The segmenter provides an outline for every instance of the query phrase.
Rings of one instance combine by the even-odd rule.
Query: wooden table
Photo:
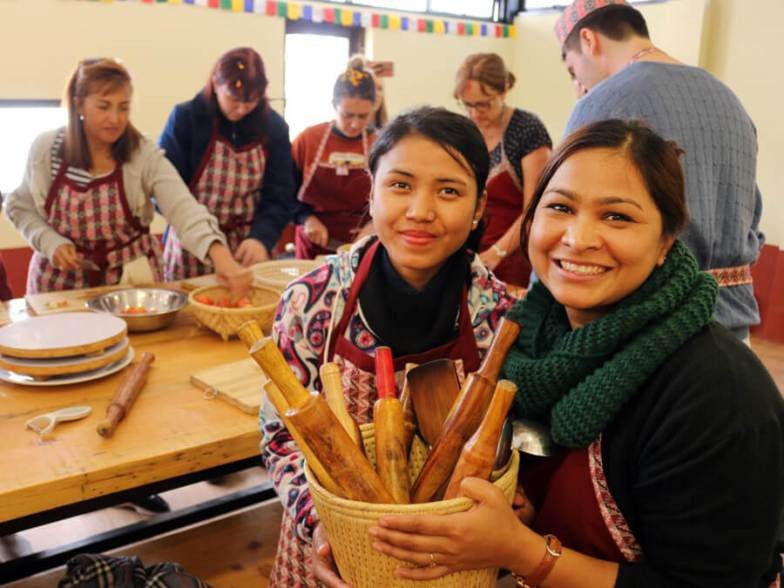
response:
[[[226,464],[260,463],[258,419],[219,400],[210,400],[189,382],[190,373],[247,357],[247,352],[237,339],[224,342],[215,334],[199,326],[186,309],[179,313],[173,325],[161,331],[130,335],[131,343],[138,357],[142,351],[151,351],[156,357],[145,386],[133,408],[111,439],[106,439],[96,434],[96,427],[126,370],[92,382],[52,387],[30,387],[0,382],[0,516],[0,535],[97,507],[119,502],[135,489],[158,491],[176,486],[171,480],[193,481],[216,473]],[[92,414],[84,420],[58,424],[51,441],[43,441],[24,425],[27,420],[39,414],[74,405],[87,405],[93,408]],[[24,301],[12,301],[9,308],[12,320],[25,319]]]

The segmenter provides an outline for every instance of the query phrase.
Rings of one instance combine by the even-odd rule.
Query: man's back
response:
[[[590,122],[611,118],[641,119],[665,138],[675,140],[683,148],[687,200],[691,221],[682,238],[696,256],[702,269],[729,268],[751,264],[756,260],[763,238],[758,229],[761,212],[761,197],[756,185],[757,138],[753,123],[735,95],[724,85],[703,69],[682,65],[653,62],[639,62],[629,66],[595,86],[575,107],[567,125],[566,134]],[[759,315],[751,284],[721,288],[716,320],[739,335],[746,336],[748,327],[759,322]]]

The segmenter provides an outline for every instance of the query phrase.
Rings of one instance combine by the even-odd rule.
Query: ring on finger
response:
[[[429,555],[430,561],[429,566],[431,567],[435,567],[438,565],[436,561],[435,560],[434,553],[430,552]]]

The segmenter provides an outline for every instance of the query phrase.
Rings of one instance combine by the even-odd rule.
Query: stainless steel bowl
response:
[[[166,327],[174,320],[175,316],[188,302],[187,295],[179,291],[160,288],[131,288],[106,293],[93,297],[86,302],[86,306],[93,311],[109,313],[126,320],[129,331],[135,332],[152,331]],[[141,313],[129,313],[125,310],[135,307],[142,307],[147,312]]]

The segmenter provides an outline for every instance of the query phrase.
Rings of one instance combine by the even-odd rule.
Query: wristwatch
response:
[[[491,248],[500,258],[504,258],[507,256],[508,252],[503,249],[496,244],[492,244]]]
[[[536,568],[529,574],[525,577],[513,574],[516,584],[518,588],[535,588],[546,579],[562,554],[562,546],[558,538],[551,534],[544,535],[545,543],[545,552],[542,559]]]

